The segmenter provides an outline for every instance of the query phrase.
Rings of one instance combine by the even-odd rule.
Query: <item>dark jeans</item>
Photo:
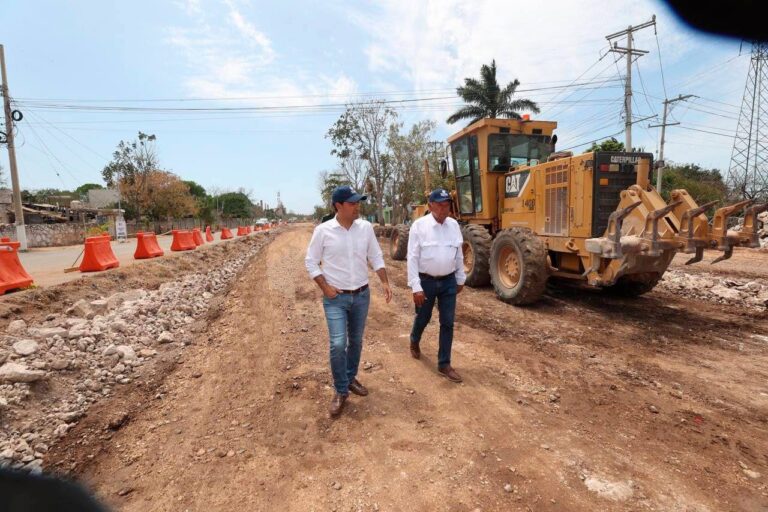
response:
[[[438,306],[440,327],[439,336],[438,367],[442,368],[450,365],[457,290],[456,276],[452,276],[442,280],[422,278],[421,285],[426,298],[424,304],[415,308],[416,313],[410,337],[411,343],[419,343],[424,330],[431,320],[433,308],[436,300]]]
[[[364,330],[370,301],[370,288],[356,294],[339,294],[334,299],[323,298],[323,304],[329,332],[330,344],[330,362],[335,388],[338,393],[346,395],[350,384],[356,377],[361,356]]]

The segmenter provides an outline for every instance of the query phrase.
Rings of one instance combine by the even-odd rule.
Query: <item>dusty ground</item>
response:
[[[646,510],[699,511],[768,510],[768,383],[768,326],[765,313],[686,298],[658,289],[640,299],[626,300],[572,290],[553,290],[534,308],[514,308],[496,300],[491,289],[468,289],[460,296],[453,359],[466,382],[456,386],[435,375],[437,326],[430,326],[424,338],[422,361],[411,360],[406,345],[413,311],[403,262],[387,262],[396,297],[388,306],[374,283],[360,379],[372,391],[367,398],[353,396],[342,418],[332,422],[325,413],[332,393],[327,360],[327,334],[318,291],[303,269],[303,256],[311,231],[304,226],[280,234],[253,259],[210,318],[209,326],[192,345],[157,367],[154,374],[98,405],[47,454],[47,469],[80,478],[115,510],[341,510],[537,510]],[[766,254],[738,252],[730,270],[767,283]],[[32,301],[9,304],[3,303],[10,316],[33,314]],[[113,417],[128,418],[114,431],[106,427]]]

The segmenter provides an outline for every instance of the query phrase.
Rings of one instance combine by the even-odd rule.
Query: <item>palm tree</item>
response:
[[[470,124],[481,119],[503,117],[517,119],[522,119],[517,110],[528,110],[534,113],[539,113],[540,111],[536,103],[527,99],[510,100],[520,83],[517,79],[509,83],[501,90],[496,78],[496,66],[494,58],[490,66],[482,64],[481,71],[481,79],[465,78],[465,85],[457,88],[457,94],[468,104],[457,111],[448,118],[447,122],[451,124],[463,119],[471,119]]]

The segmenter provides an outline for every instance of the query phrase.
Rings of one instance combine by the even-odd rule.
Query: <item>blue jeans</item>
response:
[[[356,294],[338,294],[333,300],[323,296],[323,304],[329,332],[330,342],[330,364],[336,391],[341,394],[347,395],[349,385],[356,377],[361,356],[363,335],[370,301],[370,288]]]
[[[410,336],[411,343],[419,343],[424,330],[430,321],[435,301],[437,301],[440,327],[439,336],[438,367],[442,368],[450,365],[456,302],[457,286],[455,275],[442,280],[428,279],[421,279],[421,285],[426,298],[424,304],[415,308],[416,314]]]

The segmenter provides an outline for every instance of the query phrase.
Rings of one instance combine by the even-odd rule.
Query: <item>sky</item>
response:
[[[435,139],[441,141],[464,126],[447,125],[444,120],[462,104],[454,92],[466,77],[478,77],[481,65],[496,60],[499,83],[520,80],[516,97],[537,101],[542,111],[531,118],[558,122],[558,148],[579,151],[611,135],[624,141],[623,101],[626,60],[610,50],[606,36],[656,18],[656,26],[635,32],[633,47],[649,52],[632,64],[633,113],[633,145],[658,154],[660,129],[647,126],[661,123],[664,99],[693,94],[691,99],[674,103],[668,121],[681,123],[667,128],[664,160],[727,171],[749,66],[749,45],[689,29],[662,2],[649,0],[550,0],[544,9],[538,2],[482,0],[393,0],[385,2],[213,0],[112,1],[4,0],[0,4],[0,44],[4,45],[12,106],[24,114],[15,131],[20,180],[22,189],[73,189],[85,183],[103,183],[100,172],[121,140],[134,140],[139,131],[156,135],[161,167],[204,186],[209,193],[245,189],[253,199],[274,206],[278,193],[287,209],[309,214],[320,201],[318,173],[336,168],[326,133],[348,102],[381,99],[391,102],[405,127],[427,118],[438,122]],[[9,178],[7,152],[0,147],[0,164]]]

